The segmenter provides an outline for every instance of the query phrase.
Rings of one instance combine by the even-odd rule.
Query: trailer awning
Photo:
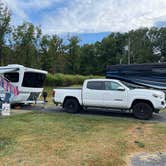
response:
[[[11,72],[18,71],[18,68],[0,68],[0,74]]]

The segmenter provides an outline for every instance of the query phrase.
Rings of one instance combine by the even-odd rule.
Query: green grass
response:
[[[161,112],[166,112],[166,109],[162,109],[164,110],[161,110]]]
[[[166,150],[166,142],[165,138],[166,134],[166,127],[165,123],[143,123],[134,119],[128,120],[127,119],[93,115],[68,114],[66,113],[50,113],[30,112],[25,114],[19,114],[4,118],[0,118],[0,161],[1,165],[62,165],[70,165],[74,166],[77,165],[100,165],[119,166],[126,165],[126,159],[127,155],[140,151],[162,151]],[[140,143],[144,143],[144,147],[140,147],[136,141]]]

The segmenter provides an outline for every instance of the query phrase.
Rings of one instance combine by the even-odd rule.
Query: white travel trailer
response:
[[[46,71],[36,69],[25,67],[21,65],[15,64],[10,65],[1,67],[0,68],[0,74],[10,81],[13,85],[18,87],[19,94],[17,96],[13,96],[11,99],[11,104],[19,103],[28,104],[36,103],[40,103],[43,101],[37,101],[43,90],[43,84],[46,76],[48,72]],[[0,87],[0,98],[3,100],[5,96],[4,88]]]

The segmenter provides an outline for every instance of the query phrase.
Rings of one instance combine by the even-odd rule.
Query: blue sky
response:
[[[12,25],[20,25],[23,21],[27,21],[31,22],[36,25],[40,25],[42,29],[44,34],[56,34],[65,38],[68,34],[75,34],[79,36],[82,44],[85,43],[92,43],[101,39],[106,36],[112,32],[126,32],[132,29],[136,29],[142,27],[150,27],[154,26],[161,27],[166,26],[166,0],[0,0],[4,2],[12,12]]]

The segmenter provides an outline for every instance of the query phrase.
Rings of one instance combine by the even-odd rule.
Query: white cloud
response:
[[[162,19],[162,20],[166,21],[166,0],[120,0],[83,0],[85,1],[79,0],[73,0],[68,7],[62,8],[54,13],[49,13],[44,16],[42,24],[43,27],[47,33],[52,33],[56,32],[57,33],[74,32],[78,33],[83,32],[105,32],[118,31],[123,32],[145,26],[149,27],[153,26],[155,22]]]
[[[9,6],[16,16],[22,20],[31,18],[32,16],[25,11],[30,10],[39,10],[48,9],[54,6],[55,10],[48,11],[43,13],[39,22],[42,26],[44,33],[69,33],[67,32],[76,33],[83,33],[88,32],[92,33],[97,32],[113,32],[118,31],[123,32],[141,27],[149,27],[153,26],[155,22],[160,21],[166,21],[166,0],[74,0],[68,1],[62,6],[56,7],[57,4],[61,2],[65,2],[65,0],[25,0],[5,0]]]
[[[61,2],[59,1],[64,1],[62,0],[0,0],[1,3],[1,1],[5,3],[11,11],[11,12],[13,16],[13,18],[12,22],[17,25],[18,24],[19,24],[24,21],[30,21],[32,16],[28,13],[31,13],[32,10],[36,10],[36,11],[44,9],[49,7],[56,3]]]
[[[11,11],[12,13],[13,14],[18,17],[22,19],[27,19],[28,17],[24,11],[23,9],[22,11],[22,8],[19,3],[19,1],[15,0],[2,0],[3,3],[4,1],[5,6],[6,4]]]
[[[25,1],[20,1],[21,6],[26,9],[30,8],[32,9],[36,8],[34,9],[39,10],[50,7],[51,6],[54,4],[59,2],[63,0],[27,0]]]
[[[33,10],[31,9],[39,10],[50,7],[52,5],[59,2],[64,1],[62,0],[0,0],[1,1],[5,2],[7,5],[13,12],[18,14],[18,16],[23,16],[18,13],[24,13],[23,15],[25,15],[25,9],[26,10],[28,9]]]

